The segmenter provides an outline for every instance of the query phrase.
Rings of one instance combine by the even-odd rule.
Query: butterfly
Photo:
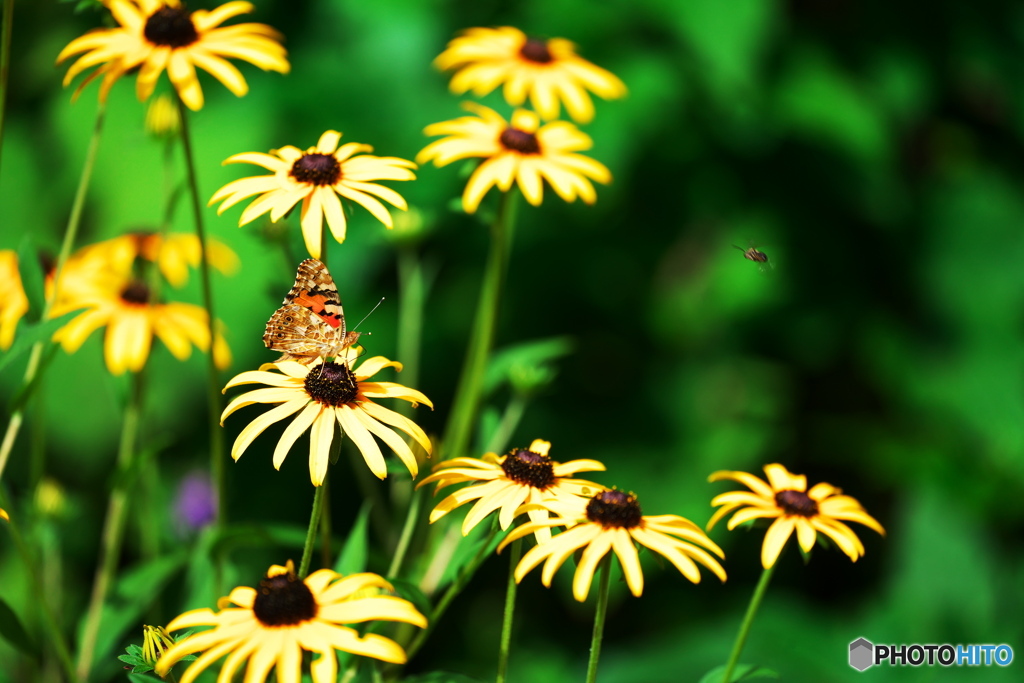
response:
[[[318,358],[336,357],[343,354],[346,349],[356,343],[361,333],[353,331],[346,331],[345,319],[337,288],[326,266],[317,259],[305,259],[298,267],[294,284],[284,299],[283,304],[268,321],[263,339],[266,348],[284,353],[277,361],[294,360],[303,364],[311,364]]]

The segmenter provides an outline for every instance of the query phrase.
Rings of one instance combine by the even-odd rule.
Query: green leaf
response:
[[[155,676],[145,675],[140,673],[130,672],[127,677],[130,683],[153,683],[154,681],[158,683],[165,683],[163,680]]]
[[[490,393],[507,381],[516,368],[540,368],[553,361],[570,354],[574,349],[574,341],[569,336],[560,336],[526,342],[497,350],[493,355],[489,363],[485,374],[484,385],[485,392]]]
[[[368,556],[368,538],[367,529],[369,515],[372,505],[369,501],[363,505],[341,550],[334,566],[334,570],[340,574],[345,575],[366,571]]]
[[[45,306],[45,275],[40,261],[39,254],[30,234],[26,234],[19,245],[17,252],[18,268],[22,283],[22,287],[29,302],[29,312],[27,318],[36,323],[41,317]]]
[[[82,311],[73,311],[56,318],[49,319],[32,325],[23,325],[18,334],[15,342],[10,349],[0,357],[0,371],[18,357],[29,350],[35,343],[45,341],[51,337],[55,332],[72,318],[78,315]]]
[[[758,665],[748,664],[737,664],[733,671],[730,681],[723,681],[723,677],[725,673],[725,665],[717,667],[706,674],[698,683],[734,683],[740,681],[746,681],[761,678],[779,679],[779,673]]]
[[[22,652],[31,656],[35,657],[38,652],[35,645],[29,637],[16,613],[4,600],[0,599],[0,636],[9,643]]]
[[[480,523],[469,534],[460,541],[437,586],[438,590],[443,589],[460,575],[463,569],[473,561],[490,532],[491,524]],[[492,555],[504,534],[499,533],[491,541],[485,555]]]

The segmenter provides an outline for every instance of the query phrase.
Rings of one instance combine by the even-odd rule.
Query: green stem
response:
[[[324,488],[320,527],[321,545],[321,566],[326,567],[331,566],[331,539],[330,500],[331,496],[330,483],[330,470],[328,470],[321,488]]]
[[[586,683],[594,683],[596,679],[607,609],[609,587],[611,554],[607,554],[602,561],[599,569],[601,574],[590,653],[586,678]]]
[[[387,573],[388,578],[397,578],[408,550],[416,525],[419,520],[419,513],[422,506],[422,502],[426,492],[414,488],[411,494],[406,516],[398,543]]]
[[[491,230],[491,243],[484,274],[473,330],[451,413],[442,442],[445,460],[466,455],[470,442],[471,435],[482,398],[483,378],[495,334],[502,288],[506,274],[514,224],[516,198],[514,190],[502,194],[496,218]]]
[[[126,406],[118,454],[116,480],[110,496],[101,541],[101,555],[86,616],[76,669],[78,679],[84,681],[88,679],[101,622],[104,603],[111,586],[115,580],[127,518],[129,492],[131,488],[129,480],[134,473],[134,461],[141,414],[142,394],[142,372],[132,375],[130,395]]]
[[[453,600],[465,587],[475,574],[477,570],[489,554],[491,544],[498,529],[494,526],[472,560],[460,573],[456,579],[449,587],[431,613],[427,628],[420,630],[413,641],[406,650],[407,656],[407,661],[411,660],[425,642]]]
[[[750,631],[754,619],[768,586],[777,562],[770,567],[764,569],[750,602],[734,643],[722,680],[723,683],[728,683],[731,679],[734,670],[737,664]]]
[[[317,528],[322,511],[324,486],[317,486],[315,491],[309,525],[305,542],[299,570],[299,577],[304,578],[307,576],[311,559],[313,547],[315,543]]]
[[[10,521],[2,523],[9,531],[15,546],[25,568],[32,592],[36,597],[36,604],[40,607],[43,625],[47,632],[47,641],[53,645],[61,668],[67,681],[76,681],[74,664],[68,647],[48,599],[51,594],[46,591],[41,579],[43,575],[37,568],[31,551],[22,536],[17,518],[12,515]],[[12,512],[10,500],[4,487],[0,485],[0,508]]]
[[[98,151],[105,115],[105,107],[101,104],[97,112],[97,117],[74,199],[54,272],[53,286],[46,298],[41,319],[45,320],[53,307],[63,269],[75,241],[80,224],[86,196]],[[22,406],[12,413],[3,439],[0,443],[0,479],[2,477],[24,418],[24,406],[28,401],[22,401]],[[23,381],[24,388],[32,386],[40,370],[43,353],[47,341],[39,341],[32,347]]]
[[[2,26],[0,26],[0,150],[2,146],[5,118],[5,107],[9,82],[10,50],[12,34],[14,0],[3,0],[2,17]]]
[[[510,556],[510,565],[507,585],[498,663],[498,670],[496,679],[497,683],[505,683],[509,656],[514,611],[517,588],[517,583],[515,579],[515,571],[521,557],[522,551],[521,543],[522,538],[513,541]]]
[[[398,253],[399,297],[397,354],[403,365],[402,382],[408,386],[414,387],[418,385],[424,308],[427,288],[424,270],[415,247],[401,246]],[[412,415],[412,403],[402,402],[399,411],[408,418]]]
[[[227,491],[225,479],[224,442],[220,421],[222,402],[221,387],[214,356],[216,333],[216,320],[213,301],[207,238],[203,218],[203,207],[200,197],[194,157],[188,120],[189,113],[179,96],[177,102],[181,123],[181,141],[185,157],[195,225],[200,248],[200,271],[204,306],[208,317],[209,346],[207,355],[208,363],[208,409],[209,415],[211,475],[217,500],[217,523],[222,526],[226,523]]]
[[[317,486],[315,491],[307,534],[304,546],[303,553],[298,573],[300,578],[305,578],[308,573],[319,522],[323,509],[323,504],[325,500],[324,493],[324,486]]]

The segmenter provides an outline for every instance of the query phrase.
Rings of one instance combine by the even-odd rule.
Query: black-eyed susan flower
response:
[[[580,471],[605,471],[605,465],[595,460],[575,460],[564,463],[552,461],[549,456],[550,443],[536,438],[527,449],[516,449],[503,457],[489,452],[480,459],[465,457],[450,459],[435,466],[434,473],[425,478],[417,487],[437,482],[435,492],[447,486],[467,482],[479,482],[449,495],[436,506],[430,515],[430,523],[435,522],[452,510],[471,501],[476,501],[463,522],[462,531],[465,535],[492,512],[499,510],[499,522],[502,529],[507,529],[512,523],[520,506],[527,504],[537,504],[525,510],[532,521],[543,521],[550,517],[548,510],[539,506],[545,498],[574,495],[589,496],[605,487],[585,480],[566,478]],[[536,535],[539,544],[551,539],[550,528],[537,528]]]
[[[156,263],[165,279],[174,287],[183,287],[188,279],[188,267],[198,268],[201,260],[200,242],[197,236],[191,233],[137,233],[128,237],[136,240],[139,255],[148,260]],[[223,274],[231,275],[239,269],[239,260],[235,252],[222,242],[209,238],[207,242],[207,257],[210,265]]]
[[[361,635],[348,625],[376,621],[402,622],[425,628],[428,620],[406,600],[382,593],[394,591],[391,585],[378,575],[365,573],[343,576],[329,569],[314,572],[304,580],[298,578],[290,561],[286,566],[273,565],[257,588],[239,587],[218,602],[219,612],[206,608],[185,612],[166,626],[169,631],[204,626],[214,628],[195,633],[171,646],[157,664],[156,672],[163,677],[185,654],[203,652],[179,678],[180,683],[191,683],[214,662],[227,655],[217,680],[227,683],[247,660],[245,683],[264,683],[275,665],[278,683],[301,683],[304,650],[320,655],[310,663],[309,670],[314,683],[335,683],[338,677],[336,652],[340,651],[400,664],[407,660],[404,650],[391,639],[372,633]]]
[[[399,458],[415,478],[419,466],[410,447],[392,428],[405,432],[414,439],[429,453],[432,447],[424,431],[409,419],[370,400],[374,398],[395,398],[433,407],[428,398],[418,391],[395,383],[367,381],[382,369],[392,367],[401,370],[401,364],[379,356],[373,357],[350,369],[356,351],[350,346],[340,363],[320,360],[311,365],[285,361],[263,365],[260,370],[243,372],[228,382],[225,389],[245,384],[263,384],[267,386],[235,397],[222,413],[221,422],[238,409],[256,403],[281,404],[255,419],[242,430],[233,445],[231,455],[236,461],[254,440],[271,424],[295,415],[284,431],[274,451],[273,464],[277,470],[300,435],[310,429],[309,469],[313,486],[321,485],[326,475],[336,423],[359,449],[371,471],[382,480],[388,475],[383,454],[374,437],[385,443]],[[269,372],[264,368],[274,368],[279,372]]]
[[[99,67],[86,78],[76,93],[93,79],[102,76],[100,99],[105,101],[111,87],[125,72],[139,68],[136,89],[140,102],[146,100],[153,92],[160,74],[165,70],[182,101],[192,110],[200,110],[204,101],[195,66],[207,71],[238,97],[247,94],[248,86],[240,71],[225,58],[241,59],[268,71],[287,73],[290,68],[279,32],[264,24],[248,23],[220,27],[224,21],[253,10],[252,3],[239,1],[229,2],[211,11],[202,10],[188,11],[176,0],[105,0],[117,24],[116,28],[94,30],[74,40],[63,49],[57,59],[58,64],[73,55],[84,53],[69,69],[64,79],[65,87],[79,74],[94,66]]]
[[[29,303],[23,287],[18,265],[18,258],[17,253],[11,250],[0,250],[0,350],[6,350],[10,348],[14,340],[18,323],[29,309]]]
[[[484,96],[504,83],[504,97],[510,105],[519,106],[529,97],[534,109],[545,119],[558,118],[560,100],[573,119],[585,124],[593,118],[594,109],[588,90],[605,99],[616,99],[626,94],[625,85],[615,75],[577,56],[573,43],[562,38],[545,39],[530,37],[514,27],[472,28],[450,42],[447,48],[433,63],[441,70],[456,70],[450,84],[451,91],[459,95],[471,89],[476,96]]]
[[[381,199],[402,210],[408,209],[404,198],[395,191],[371,181],[388,180],[413,180],[416,166],[413,162],[395,157],[381,157],[361,153],[374,151],[372,146],[353,142],[338,146],[343,134],[329,129],[320,138],[317,144],[304,152],[293,146],[286,146],[266,154],[255,152],[235,154],[223,163],[249,163],[264,167],[274,174],[243,178],[232,182],[219,189],[209,201],[210,205],[222,201],[218,214],[252,195],[261,195],[243,210],[239,223],[240,227],[269,211],[271,222],[275,222],[302,201],[300,221],[307,249],[314,258],[320,258],[323,222],[325,218],[334,237],[339,243],[345,240],[347,223],[340,197],[361,205],[390,230],[393,226],[393,219]]]
[[[430,125],[424,131],[427,136],[442,135],[448,136],[431,143],[417,154],[416,161],[421,164],[432,161],[439,167],[461,159],[480,158],[485,159],[470,177],[463,194],[463,207],[469,213],[473,213],[488,190],[495,185],[506,193],[516,181],[527,201],[539,206],[543,197],[543,180],[547,181],[562,199],[571,203],[578,197],[590,205],[596,201],[596,192],[590,180],[608,184],[612,175],[604,165],[577,152],[591,149],[592,139],[569,122],[557,121],[541,126],[537,114],[524,110],[515,110],[510,124],[494,110],[472,103],[463,103],[464,108],[476,114]]]
[[[711,482],[729,479],[746,485],[751,491],[735,491],[717,495],[711,502],[712,506],[720,506],[707,525],[709,529],[724,516],[734,512],[727,525],[730,530],[747,521],[762,518],[775,518],[765,535],[761,558],[765,570],[773,566],[786,542],[795,531],[801,549],[808,553],[814,545],[819,532],[828,537],[854,562],[864,554],[864,547],[855,532],[841,520],[860,523],[884,535],[884,528],[867,513],[856,499],[842,494],[841,490],[826,483],[820,483],[808,490],[806,475],[792,475],[782,464],[769,464],[764,467],[768,482],[751,474],[739,471],[717,471],[708,477]]]
[[[54,334],[53,340],[60,343],[67,353],[75,353],[94,331],[106,326],[104,353],[107,368],[112,374],[119,375],[128,370],[135,372],[141,370],[147,360],[154,336],[160,339],[178,360],[188,359],[193,345],[204,352],[210,345],[207,313],[203,308],[187,303],[160,303],[148,283],[135,275],[132,266],[134,259],[132,249],[115,243],[91,246],[69,258],[61,274],[52,315],[56,317],[75,310],[86,309]],[[213,348],[215,363],[222,368],[230,364],[230,352],[222,336],[218,334]]]
[[[549,586],[558,568],[577,550],[583,549],[573,581],[573,596],[582,603],[586,598],[596,569],[601,559],[612,550],[618,558],[627,584],[634,596],[641,596],[643,587],[643,575],[635,542],[667,558],[690,582],[697,583],[702,579],[696,563],[704,565],[724,582],[727,576],[721,565],[705,548],[724,559],[722,551],[696,524],[678,515],[644,516],[635,495],[615,490],[604,490],[588,499],[574,496],[548,500],[543,504],[556,514],[550,519],[525,523],[512,531],[499,546],[499,550],[511,542],[545,527],[571,526],[551,539],[532,548],[525,554],[514,571],[517,583],[532,569],[543,561],[542,584]]]

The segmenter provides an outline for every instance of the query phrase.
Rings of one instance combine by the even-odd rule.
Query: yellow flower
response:
[[[164,627],[157,626],[143,625],[143,637],[142,656],[143,660],[151,666],[155,666],[157,662],[175,642]]]
[[[542,202],[542,181],[546,180],[562,199],[571,203],[577,196],[590,205],[596,201],[596,193],[589,179],[606,184],[611,182],[611,174],[603,164],[576,152],[591,149],[591,138],[580,131],[572,123],[557,121],[541,126],[536,113],[520,109],[514,113],[510,124],[494,111],[484,106],[466,102],[462,107],[476,114],[430,125],[424,131],[427,136],[444,135],[449,136],[431,143],[417,154],[416,161],[421,164],[433,161],[439,167],[461,159],[479,157],[485,159],[473,173],[466,186],[463,196],[463,205],[466,212],[473,213],[490,187],[495,185],[506,193],[516,181],[527,200],[535,206]]]
[[[463,522],[462,529],[464,536],[493,511],[500,509],[499,522],[502,529],[507,529],[514,519],[520,506],[526,504],[541,504],[545,498],[573,495],[589,496],[605,487],[585,480],[562,478],[583,471],[605,471],[605,466],[596,460],[576,460],[565,463],[553,462],[548,455],[551,443],[536,438],[527,449],[516,449],[503,457],[489,452],[481,459],[464,457],[447,460],[435,466],[434,473],[425,478],[417,488],[437,481],[435,492],[445,487],[469,481],[480,482],[451,494],[438,504],[430,514],[430,523],[435,522],[452,510],[471,501],[476,501]],[[549,518],[548,509],[530,506],[526,511],[532,521],[540,522]],[[550,528],[544,527],[535,531],[538,544],[551,539]]]
[[[806,554],[814,546],[818,531],[829,538],[854,561],[864,554],[864,547],[854,531],[840,520],[860,523],[884,535],[885,531],[879,523],[867,513],[856,499],[841,494],[841,490],[826,483],[819,483],[808,491],[806,475],[793,475],[780,464],[769,464],[764,467],[768,482],[748,473],[737,471],[717,471],[708,477],[711,482],[729,479],[746,485],[751,491],[737,491],[720,494],[711,501],[712,506],[724,506],[717,510],[708,524],[708,530],[724,516],[736,511],[728,523],[730,531],[742,523],[759,518],[777,518],[771,525],[765,535],[761,558],[765,569],[773,566],[786,542],[795,531],[801,548]]]
[[[133,274],[134,249],[128,241],[118,239],[85,248],[68,260],[62,272],[52,316],[57,317],[71,311],[86,308],[82,314],[74,318],[54,334],[53,340],[60,343],[69,354],[77,351],[92,332],[106,325],[105,360],[111,374],[120,375],[126,370],[137,372],[145,365],[154,335],[161,339],[173,355],[180,360],[188,359],[193,345],[206,352],[210,344],[207,314],[204,308],[184,303],[158,303],[149,285]],[[219,368],[230,364],[230,354],[223,339],[219,338],[214,343],[214,358]]]
[[[176,0],[105,0],[117,24],[117,28],[93,30],[69,43],[56,59],[58,64],[74,54],[84,53],[69,69],[64,79],[65,86],[86,69],[99,66],[79,87],[76,94],[95,77],[103,76],[100,92],[100,101],[105,101],[110,88],[126,72],[139,67],[136,89],[139,100],[144,101],[152,94],[159,76],[165,69],[181,100],[192,110],[200,110],[204,102],[195,67],[205,69],[238,97],[249,91],[244,77],[225,57],[244,60],[264,70],[286,73],[290,70],[279,32],[264,24],[250,22],[221,28],[223,21],[254,10],[252,3],[239,1],[229,2],[212,11],[200,10],[189,12]]]
[[[542,584],[549,586],[558,568],[577,550],[583,549],[573,581],[574,598],[581,602],[586,599],[594,573],[601,559],[611,550],[618,557],[627,584],[633,595],[639,597],[643,588],[643,576],[635,542],[645,546],[666,558],[691,582],[699,583],[701,576],[695,560],[710,570],[724,582],[727,575],[719,563],[704,547],[724,559],[721,549],[693,522],[677,515],[643,516],[635,495],[607,489],[588,499],[571,496],[543,503],[557,515],[545,521],[531,521],[516,528],[502,541],[499,551],[512,541],[545,527],[572,526],[548,541],[531,548],[516,567],[515,576],[517,583],[532,569],[543,561]]]
[[[394,220],[379,198],[405,211],[408,206],[402,196],[390,188],[371,182],[379,180],[414,180],[416,163],[395,157],[380,157],[360,152],[373,152],[372,146],[356,143],[339,144],[342,134],[330,129],[320,137],[317,145],[304,152],[293,146],[286,146],[267,154],[255,152],[235,154],[223,163],[252,163],[272,171],[273,175],[255,176],[236,180],[219,189],[210,200],[209,205],[222,201],[218,214],[252,195],[261,195],[242,212],[239,225],[243,225],[270,211],[271,222],[276,222],[302,200],[301,225],[307,249],[313,258],[319,258],[321,253],[322,226],[324,218],[336,240],[341,243],[346,237],[346,220],[340,196],[361,205],[390,230]]]
[[[514,27],[472,28],[450,42],[446,50],[433,63],[441,70],[457,69],[450,83],[451,90],[458,95],[471,90],[478,96],[484,96],[503,83],[506,102],[517,107],[529,97],[534,108],[546,119],[558,118],[561,99],[571,117],[582,124],[593,119],[594,109],[588,90],[605,99],[614,99],[626,95],[625,85],[613,74],[577,56],[572,42],[561,38],[545,39],[529,37]]]
[[[371,471],[382,480],[388,475],[383,454],[374,438],[379,438],[396,454],[414,477],[419,473],[416,458],[407,443],[393,431],[393,427],[411,436],[429,453],[432,445],[423,430],[411,420],[370,400],[383,397],[403,399],[413,404],[424,403],[432,408],[432,403],[420,392],[392,382],[372,382],[367,380],[383,369],[391,366],[401,371],[401,364],[379,356],[369,358],[356,368],[349,369],[357,351],[350,346],[342,362],[317,362],[308,366],[290,360],[263,365],[260,370],[241,373],[228,382],[225,389],[244,384],[260,383],[268,386],[236,396],[223,411],[221,422],[238,409],[256,403],[277,403],[281,405],[259,416],[242,430],[232,448],[231,457],[237,460],[254,440],[270,425],[298,413],[284,431],[274,451],[273,464],[278,470],[298,437],[311,428],[309,464],[311,480],[315,487],[322,484],[326,474],[336,423],[359,449]],[[264,368],[275,368],[279,373],[265,371]]]
[[[145,129],[156,138],[172,138],[177,135],[180,129],[180,114],[171,96],[163,93],[152,99],[145,114]]]
[[[219,613],[207,608],[189,611],[175,618],[166,628],[170,631],[209,625],[215,628],[196,633],[172,645],[158,662],[155,672],[164,677],[185,654],[203,652],[178,679],[180,683],[191,683],[215,661],[227,654],[217,680],[227,683],[248,659],[245,683],[264,683],[275,665],[278,683],[301,683],[304,651],[320,654],[308,667],[314,683],[335,683],[338,677],[336,650],[399,664],[406,663],[406,654],[392,639],[373,633],[362,635],[348,625],[376,621],[402,622],[425,628],[428,621],[409,601],[389,595],[364,595],[367,587],[393,592],[393,588],[380,576],[370,573],[353,574],[345,577],[327,568],[314,572],[304,580],[297,579],[291,561],[285,566],[273,565],[258,588],[238,587],[218,602]]]
[[[0,250],[0,350],[8,350],[13,344],[18,323],[29,309],[29,303],[24,291],[18,267],[18,258],[17,253],[11,250]]]

